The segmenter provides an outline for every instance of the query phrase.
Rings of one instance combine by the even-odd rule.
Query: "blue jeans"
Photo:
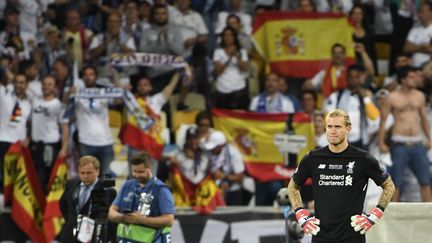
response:
[[[391,146],[391,156],[393,163],[392,167],[389,168],[389,171],[392,176],[394,183],[397,188],[401,188],[403,185],[403,180],[404,170],[407,164],[415,175],[418,181],[421,186],[425,186],[429,185],[430,181],[429,168],[429,161],[427,157],[427,149],[420,143],[415,145],[411,145],[395,144]]]
[[[87,145],[80,143],[79,146],[79,151],[80,157],[87,155],[90,155],[96,157],[100,162],[100,170],[101,176],[105,173],[110,173],[110,169],[109,168],[110,164],[114,159],[114,154],[113,147],[112,145],[100,146],[93,146]]]

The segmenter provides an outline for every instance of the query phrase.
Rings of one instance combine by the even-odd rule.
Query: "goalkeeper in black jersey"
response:
[[[296,212],[296,217],[306,234],[312,235],[312,242],[320,242],[325,243],[336,242],[357,243],[365,242],[365,233],[382,217],[384,210],[392,198],[395,188],[391,179],[380,167],[377,160],[367,152],[349,144],[347,139],[351,128],[350,118],[345,111],[337,109],[328,113],[326,120],[326,133],[329,145],[312,151],[303,158],[288,186],[289,197],[292,205]],[[371,210],[369,214],[362,214],[364,201],[369,177],[384,189],[376,207]],[[312,178],[312,184],[315,203],[315,216],[311,217],[310,213],[304,208],[299,191],[309,177]]]

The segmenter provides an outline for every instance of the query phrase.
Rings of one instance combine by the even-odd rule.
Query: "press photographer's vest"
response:
[[[156,242],[167,243],[171,243],[170,235],[171,227],[155,228],[143,225],[133,224],[119,223],[117,227],[117,241],[120,243],[151,243]],[[150,213],[149,217],[155,216],[157,215],[152,215],[155,209],[159,204],[159,192],[162,187],[167,187],[166,185],[158,183],[156,178],[152,186],[146,187],[141,190],[141,192],[149,193],[154,196],[150,206]]]

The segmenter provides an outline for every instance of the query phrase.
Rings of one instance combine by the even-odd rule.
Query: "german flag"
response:
[[[170,182],[173,193],[176,208],[177,207],[186,207],[190,206],[194,210],[202,214],[209,214],[218,206],[225,206],[224,200],[215,182],[210,174],[203,179],[199,184],[195,184],[190,181],[182,174],[178,168],[174,167],[172,170],[172,177]]]

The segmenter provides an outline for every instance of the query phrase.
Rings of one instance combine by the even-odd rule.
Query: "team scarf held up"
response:
[[[76,98],[98,99],[110,99],[121,98],[123,102],[129,113],[133,115],[137,121],[139,128],[144,131],[149,129],[155,123],[154,119],[150,117],[145,113],[143,112],[134,95],[129,91],[123,88],[113,87],[108,87],[104,88],[89,88],[79,89],[76,95]]]
[[[129,113],[132,114],[137,121],[138,125],[141,130],[145,131],[152,127],[155,123],[154,119],[150,117],[142,110],[135,97],[131,92],[122,88],[112,87],[107,87],[103,88],[86,88],[80,89],[74,98],[98,99],[103,98],[121,98]],[[120,69],[129,66],[171,66],[173,69],[178,68],[183,68],[182,77],[184,79],[191,76],[191,71],[188,65],[181,56],[177,56],[161,54],[147,53],[133,53],[131,54],[116,53],[112,54],[110,63],[114,67]],[[74,102],[72,98],[68,103],[64,117],[67,118],[71,118],[74,110]]]

